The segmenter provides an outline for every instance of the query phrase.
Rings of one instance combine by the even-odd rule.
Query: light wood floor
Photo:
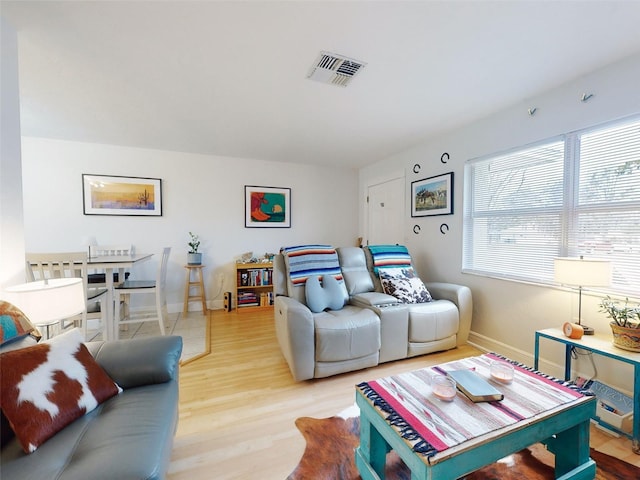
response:
[[[320,418],[332,416],[354,403],[355,385],[360,382],[482,353],[469,345],[445,352],[384,364],[374,368],[322,379],[297,383],[293,381],[276,341],[272,312],[239,314],[216,311],[211,313],[211,354],[180,367],[180,418],[172,455],[169,478],[194,480],[255,478],[284,480],[297,464],[304,450],[305,442],[293,423],[300,416]],[[592,427],[591,445],[640,466],[640,456],[632,453],[628,439],[616,439]]]

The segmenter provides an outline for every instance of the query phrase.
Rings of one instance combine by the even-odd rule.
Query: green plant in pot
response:
[[[608,296],[600,302],[600,311],[606,313],[607,318],[612,318],[610,324],[613,335],[613,342],[615,346],[629,351],[640,352],[640,305],[630,306],[627,297],[625,300],[624,305]]]
[[[189,248],[188,256],[187,260],[189,265],[201,265],[202,261],[202,253],[197,252],[200,245],[200,241],[198,235],[191,232],[189,232],[190,239],[188,243]]]

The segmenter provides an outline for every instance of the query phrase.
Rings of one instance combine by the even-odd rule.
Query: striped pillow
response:
[[[397,245],[376,245],[372,246],[367,246],[372,256],[374,274],[379,275],[379,268],[399,268],[409,266],[411,266],[411,258],[407,249],[405,246]]]
[[[342,273],[340,267],[336,250],[331,245],[301,245],[303,246],[282,247],[280,252],[284,255],[288,265],[290,278],[293,285],[298,286],[304,285],[309,277],[315,275],[333,275],[337,280],[342,281]]]
[[[36,340],[40,340],[40,335],[37,329],[29,320],[19,308],[8,302],[0,300],[0,345],[18,340],[31,334]]]

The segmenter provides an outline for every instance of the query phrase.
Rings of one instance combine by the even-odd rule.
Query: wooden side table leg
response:
[[[185,290],[184,299],[183,314],[187,314],[188,312],[189,296],[190,291],[191,269],[187,268],[186,271],[186,275]]]
[[[203,270],[204,269],[200,268],[198,269],[199,275],[200,293],[201,297],[202,307],[202,313],[204,314],[207,312],[206,299],[203,276]]]

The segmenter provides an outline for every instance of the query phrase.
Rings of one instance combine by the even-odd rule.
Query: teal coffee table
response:
[[[356,387],[356,402],[360,409],[360,444],[355,453],[356,464],[363,480],[384,479],[385,456],[391,449],[396,452],[411,471],[412,480],[456,479],[538,442],[544,443],[555,456],[555,477],[564,480],[586,480],[595,478],[596,464],[589,456],[589,432],[590,418],[595,414],[596,398],[576,389],[561,381],[545,376],[514,362],[515,370],[514,381],[508,385],[490,381],[489,364],[498,357],[488,354],[363,383]],[[448,370],[472,368],[504,394],[504,401],[473,403],[459,392],[453,402],[441,402],[431,393],[430,376],[436,373],[444,373]]]

